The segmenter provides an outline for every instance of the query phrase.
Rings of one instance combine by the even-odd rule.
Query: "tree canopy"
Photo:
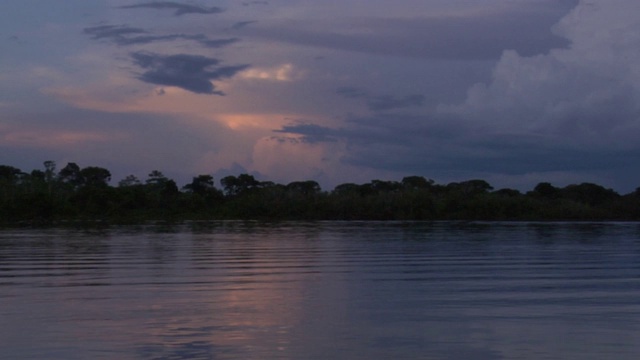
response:
[[[523,193],[514,189],[495,189],[486,181],[479,179],[440,184],[421,176],[405,176],[400,182],[375,179],[363,184],[345,183],[325,192],[315,180],[294,181],[285,185],[259,180],[249,174],[241,174],[220,179],[218,188],[212,174],[195,175],[190,182],[181,187],[158,170],[151,171],[144,182],[130,174],[111,187],[111,171],[97,166],[82,167],[71,161],[58,171],[55,161],[45,161],[42,168],[25,172],[14,166],[0,164],[0,223],[7,225],[18,223],[51,222],[62,220],[103,220],[117,222],[135,222],[160,219],[293,219],[316,220],[640,220],[640,189],[624,196],[597,184],[583,183],[557,187],[547,182],[538,183],[531,191]]]

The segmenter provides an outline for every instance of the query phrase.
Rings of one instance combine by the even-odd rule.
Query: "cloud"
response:
[[[394,117],[394,121],[390,121],[384,117],[374,119],[372,118],[366,118],[352,119],[344,126],[335,128],[302,121],[297,121],[291,124],[285,125],[273,132],[294,135],[300,138],[304,143],[330,143],[338,141],[343,141],[355,147],[365,147],[374,146],[385,144],[398,144],[410,147],[415,141],[408,137],[418,134],[419,130],[409,125],[402,121],[398,121],[401,117]],[[399,123],[404,123],[400,128],[397,127]],[[406,119],[411,117],[403,115]],[[378,121],[377,125],[374,121]]]
[[[112,172],[114,181],[132,173],[142,178],[152,170],[158,169],[181,184],[191,181],[191,175],[207,173],[236,161],[242,162],[252,154],[253,142],[244,133],[233,131],[218,122],[201,120],[195,117],[172,114],[168,112],[111,112],[66,107],[39,112],[16,114],[6,113],[0,128],[0,154],[14,154],[12,161],[24,168],[40,168],[43,160],[56,160],[60,166],[72,161],[79,164],[104,166]]]
[[[259,1],[253,1],[243,2],[242,5],[245,6],[262,5],[269,5],[269,2],[267,1],[261,1],[257,0]]]
[[[209,48],[219,48],[230,45],[241,40],[237,38],[213,39],[209,39],[205,36],[201,34],[197,35],[183,35],[183,38],[196,41],[202,45]]]
[[[125,133],[107,133],[95,131],[54,130],[50,129],[19,129],[0,129],[0,140],[4,146],[11,146],[19,148],[70,148],[84,144],[108,143],[128,137]]]
[[[247,26],[258,22],[256,21],[241,21],[233,24],[230,28],[230,29],[234,30],[238,30],[243,28]]]
[[[134,63],[146,71],[137,77],[138,79],[145,82],[159,85],[179,87],[188,91],[200,94],[207,94],[224,95],[224,93],[215,89],[211,81],[232,77],[239,72],[248,68],[249,65],[219,66],[220,62],[218,59],[205,57],[200,55],[179,54],[175,55],[162,55],[153,53],[139,52],[130,53]]]
[[[495,66],[490,80],[471,86],[465,99],[459,103],[445,104],[413,114],[378,113],[368,116],[349,116],[343,127],[330,128],[312,124],[294,124],[277,129],[280,134],[303,137],[308,142],[325,143],[329,146],[336,142],[345,143],[349,151],[342,158],[345,163],[363,167],[404,172],[414,171],[430,176],[455,173],[470,177],[497,174],[507,178],[535,176],[530,181],[544,181],[545,174],[563,174],[572,179],[580,177],[586,182],[609,173],[608,186],[633,190],[640,175],[636,165],[640,159],[640,80],[640,3],[633,1],[583,0],[552,29],[556,34],[567,39],[569,47],[551,50],[547,53],[527,56],[512,50],[504,51]],[[338,93],[348,98],[369,100],[372,95],[358,88],[339,88]],[[413,104],[420,103],[416,97]]]
[[[278,133],[302,135],[302,141],[313,144],[315,143],[330,142],[335,142],[337,138],[343,136],[339,130],[319,125],[306,123],[300,123],[296,124],[286,125],[279,129],[273,131]]]
[[[252,155],[253,165],[259,172],[269,174],[275,181],[287,183],[293,180],[310,179],[318,179],[322,173],[322,167],[323,159],[326,155],[322,149],[309,144],[302,146],[272,138],[264,138],[257,142]]]
[[[345,127],[333,128],[315,124],[303,123],[285,125],[274,132],[299,137],[305,143],[315,144],[324,143],[328,146],[337,143],[345,143],[349,151],[342,156],[343,163],[367,168],[404,173],[440,174],[452,171],[469,174],[495,173],[506,175],[520,175],[535,172],[539,173],[568,171],[579,172],[597,172],[603,170],[622,169],[640,160],[640,149],[605,149],[576,147],[563,142],[561,137],[551,137],[532,134],[494,134],[478,132],[476,128],[460,119],[434,119],[427,116],[396,115],[392,119],[382,116],[354,118]]]
[[[401,97],[397,97],[389,95],[373,97],[368,100],[367,104],[370,109],[374,111],[383,111],[401,108],[422,106],[425,100],[425,96],[418,94]]]
[[[346,98],[355,99],[365,99],[369,109],[376,112],[412,107],[419,107],[424,105],[425,101],[425,96],[420,94],[415,94],[399,97],[391,95],[372,95],[362,89],[351,87],[341,87],[336,90],[336,93]]]
[[[259,29],[243,29],[243,35],[301,45],[381,55],[434,59],[482,60],[499,58],[504,49],[512,49],[523,55],[528,56],[547,52],[551,49],[567,47],[570,42],[550,30],[552,25],[570,9],[569,5],[574,1],[545,1],[533,3],[519,2],[515,5],[500,8],[496,10],[462,15],[418,15],[411,17],[378,17],[336,18],[329,22],[325,20],[308,20],[304,22],[293,20],[283,20],[279,22],[264,23]]]
[[[125,26],[105,25],[90,27],[84,29],[83,32],[86,34],[91,35],[93,39],[105,39],[116,40],[134,34],[142,34],[147,32],[143,29]]]
[[[221,8],[217,7],[206,7],[175,2],[165,1],[157,1],[159,2],[140,3],[140,4],[120,6],[120,8],[125,9],[143,9],[145,8],[161,10],[175,10],[174,15],[177,16],[181,16],[187,14],[216,14],[225,11]]]
[[[355,87],[341,87],[336,90],[336,93],[343,96],[347,98],[365,98],[368,96],[366,91],[363,90]]]
[[[292,64],[285,64],[271,68],[253,68],[242,72],[241,76],[246,79],[254,79],[274,81],[283,82],[289,82],[298,79],[302,78],[304,76],[303,72],[296,69],[294,67]]]
[[[564,137],[564,141],[579,146],[607,147],[636,146],[628,141],[620,141],[626,138],[625,133],[636,132],[640,122],[640,56],[637,50],[640,45],[638,29],[640,2],[616,0],[613,7],[610,2],[585,0],[555,26],[554,31],[572,41],[570,48],[553,50],[549,54],[526,57],[511,51],[505,51],[494,69],[492,80],[487,83],[478,83],[469,89],[466,100],[462,104],[443,105],[438,109],[441,113],[459,116],[504,132],[521,132]]]
[[[117,45],[122,46],[137,45],[146,44],[158,41],[172,41],[181,39],[194,41],[208,48],[220,48],[234,43],[240,40],[236,38],[216,39],[210,39],[203,34],[196,34],[192,35],[182,34],[156,35],[150,35],[143,29],[125,26],[105,25],[85,28],[83,32],[96,40],[107,40]]]

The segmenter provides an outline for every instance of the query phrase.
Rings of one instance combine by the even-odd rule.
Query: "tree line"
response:
[[[219,180],[221,188],[216,187],[213,176],[205,174],[193,177],[191,182],[181,187],[158,170],[151,171],[143,182],[132,174],[119,181],[117,186],[110,185],[111,175],[110,170],[95,166],[81,167],[71,161],[58,171],[54,161],[45,161],[44,168],[25,172],[12,166],[0,165],[0,224],[34,223],[48,223],[67,220],[100,220],[118,223],[142,222],[148,220],[258,219],[285,220],[592,220],[640,220],[640,188],[624,196],[597,184],[585,183],[556,187],[544,181],[525,193],[512,189],[494,189],[487,181],[477,179],[446,184],[436,184],[433,180],[420,176],[408,176],[399,181],[373,180],[364,184],[346,183],[336,186],[332,191],[324,191],[315,180],[297,181],[285,185],[267,181],[259,181],[249,174],[225,177]]]

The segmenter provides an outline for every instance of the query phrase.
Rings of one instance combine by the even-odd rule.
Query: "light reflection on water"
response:
[[[121,227],[92,231],[61,229],[35,230],[5,230],[0,232],[0,357],[18,359],[478,359],[638,359],[640,348],[640,223],[402,223],[338,222],[265,224],[250,222],[209,222],[172,226]]]

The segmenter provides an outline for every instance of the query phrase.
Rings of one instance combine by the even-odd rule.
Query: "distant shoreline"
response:
[[[54,162],[47,161],[44,170],[23,171],[7,165],[0,165],[0,223],[4,226],[42,226],[67,222],[104,224],[141,224],[151,221],[177,222],[182,221],[242,220],[278,221],[559,221],[640,221],[640,189],[625,195],[592,183],[573,184],[560,188],[547,183],[540,183],[532,190],[525,193],[512,189],[494,189],[487,181],[477,179],[443,185],[421,176],[408,176],[399,181],[373,180],[364,184],[344,183],[329,191],[323,191],[315,180],[293,182],[286,185],[257,180],[251,175],[226,176],[219,181],[222,189],[216,187],[212,175],[200,175],[193,178],[192,182],[181,187],[158,171],[152,171],[146,180],[142,181],[130,175],[115,186],[110,185],[111,175],[107,169],[92,166],[81,168],[76,163],[69,163],[58,172]]]

